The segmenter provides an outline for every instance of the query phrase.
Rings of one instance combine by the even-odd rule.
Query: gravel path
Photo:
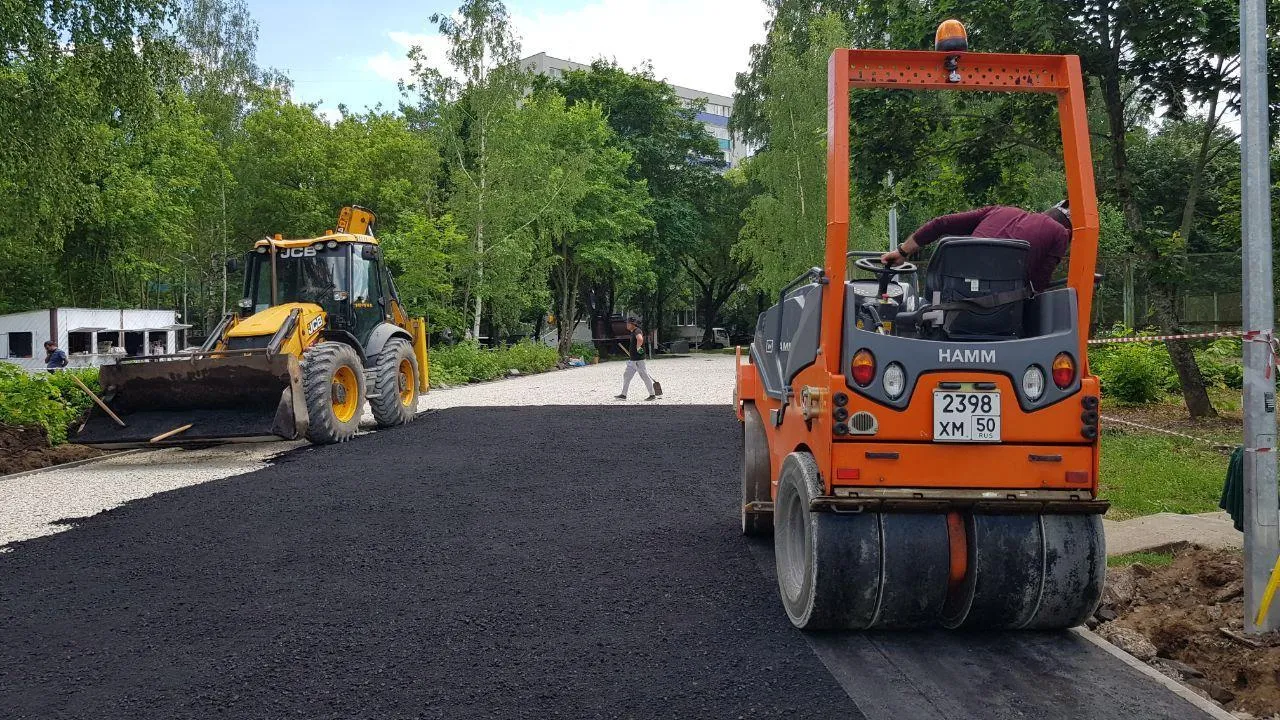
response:
[[[190,450],[172,449],[127,455],[74,468],[58,469],[0,481],[0,553],[8,543],[63,531],[72,525],[65,520],[86,517],[152,494],[260,470],[278,455],[305,445],[302,441],[228,445],[210,449]],[[419,411],[466,406],[495,406],[624,404],[612,398],[620,389],[623,363],[606,363],[594,366],[433,391],[420,398]],[[733,356],[711,355],[650,361],[651,373],[663,383],[665,396],[659,404],[729,404],[733,387]],[[645,396],[638,378],[633,384],[630,403],[637,403]],[[372,425],[372,417],[366,413],[366,422]]]
[[[433,391],[422,398],[419,409],[434,409],[450,407],[498,405],[608,405],[623,404],[613,398],[620,392],[625,362],[610,362],[557,372],[514,378],[490,383]],[[694,355],[647,362],[650,375],[662,384],[664,395],[659,404],[727,405],[731,404],[734,382],[734,357],[730,355]],[[647,391],[637,376],[631,383],[628,403],[642,403]]]

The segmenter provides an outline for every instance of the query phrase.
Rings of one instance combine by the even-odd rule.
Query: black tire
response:
[[[302,363],[303,389],[307,404],[309,425],[307,439],[316,444],[344,443],[357,433],[365,398],[363,369],[358,353],[348,345],[337,342],[322,342],[308,349],[304,354]],[[351,398],[346,383],[349,374],[354,376],[355,397]],[[343,387],[341,400],[335,385],[341,382]],[[354,412],[348,413],[351,404],[354,404]]]
[[[745,403],[744,408],[743,437],[743,454],[741,478],[740,516],[743,536],[767,536],[773,533],[773,511],[751,511],[746,508],[750,502],[771,502],[771,473],[768,443],[763,422],[754,403]]]
[[[407,424],[414,419],[417,408],[419,367],[410,343],[402,338],[393,338],[387,342],[375,360],[374,393],[377,397],[370,397],[370,407],[378,428]]]

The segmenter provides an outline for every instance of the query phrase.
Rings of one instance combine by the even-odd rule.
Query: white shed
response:
[[[189,326],[179,323],[175,312],[167,310],[59,308],[0,315],[0,361],[10,362],[31,370],[45,368],[44,342],[52,338],[68,356],[70,367],[89,367],[103,365],[122,355],[133,356],[170,354],[177,351],[177,331]]]

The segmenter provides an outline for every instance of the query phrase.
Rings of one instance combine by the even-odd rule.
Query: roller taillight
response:
[[[875,359],[873,354],[868,350],[864,349],[856,352],[851,362],[851,374],[855,382],[859,385],[864,387],[870,385],[874,378],[875,374]]]
[[[1070,355],[1066,353],[1059,353],[1055,358],[1052,365],[1052,375],[1055,385],[1059,388],[1064,390],[1072,384],[1075,378],[1076,370],[1074,361]]]

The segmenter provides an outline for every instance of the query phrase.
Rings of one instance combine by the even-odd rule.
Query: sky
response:
[[[750,45],[763,41],[767,10],[763,0],[508,0],[507,4],[524,58],[539,52],[584,63],[599,58],[611,59],[628,69],[650,61],[658,78],[696,90],[732,95],[735,73],[747,69]],[[317,103],[326,114],[334,114],[340,102],[357,111],[380,104],[386,109],[395,109],[400,98],[396,81],[408,73],[406,54],[411,46],[420,44],[436,66],[444,68],[444,42],[427,21],[433,12],[453,12],[460,0],[246,0],[259,27],[258,63],[281,70],[294,80],[294,100]]]

